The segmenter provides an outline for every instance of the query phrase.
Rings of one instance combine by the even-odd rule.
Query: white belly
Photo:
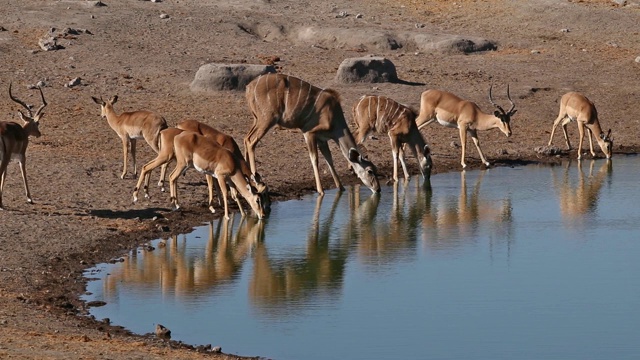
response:
[[[443,120],[439,119],[441,118],[436,117],[437,122],[441,125],[446,127],[453,128],[458,128],[458,126],[457,122],[450,122]]]

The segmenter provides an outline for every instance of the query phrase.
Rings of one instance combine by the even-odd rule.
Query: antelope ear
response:
[[[114,95],[110,100],[109,102],[112,104],[115,104],[116,103],[118,99],[118,95]]]
[[[518,110],[516,109],[510,112],[510,116],[511,116],[515,115]]]
[[[251,175],[251,179],[256,183],[260,183],[262,182],[261,177],[259,173],[256,172]]]
[[[423,151],[423,153],[425,157],[429,155],[430,153],[430,149],[428,145],[425,145]]]
[[[494,116],[499,118],[501,114],[498,110],[495,110],[494,112]]]
[[[349,156],[349,161],[354,162],[359,162],[361,157],[360,153],[355,148],[351,148],[350,150],[349,148],[348,158]]]
[[[96,97],[91,96],[92,100],[97,104],[102,105],[104,105],[104,103],[101,99],[97,99]]]
[[[611,134],[611,129],[609,129],[606,136],[608,138],[610,138]]]

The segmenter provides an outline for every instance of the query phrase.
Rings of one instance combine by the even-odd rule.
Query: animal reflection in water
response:
[[[610,177],[612,169],[612,162],[610,159],[603,162],[598,171],[594,175],[595,160],[589,160],[589,171],[588,176],[584,174],[582,161],[577,161],[577,181],[572,181],[570,170],[574,162],[570,161],[566,162],[561,179],[559,178],[557,169],[552,169],[553,184],[558,196],[561,215],[566,222],[574,222],[589,221],[587,215],[595,214],[599,197],[599,194],[605,179]]]
[[[433,250],[449,250],[462,247],[469,242],[475,242],[482,226],[489,228],[490,240],[507,242],[511,239],[512,223],[512,209],[510,197],[507,193],[503,199],[488,199],[483,197],[481,193],[481,185],[486,172],[485,170],[478,172],[473,188],[469,192],[467,184],[467,175],[465,170],[460,173],[460,186],[459,195],[441,196],[434,202],[432,191],[427,192],[424,197],[424,203],[425,209],[421,211],[423,230],[422,234],[424,243],[427,248]]]
[[[328,299],[338,299],[340,295],[349,251],[348,243],[340,241],[330,243],[330,237],[335,234],[333,225],[338,206],[343,192],[338,192],[333,200],[328,216],[321,222],[320,215],[321,206],[324,196],[317,197],[313,216],[307,237],[306,253],[291,256],[286,259],[275,262],[270,259],[265,243],[260,243],[254,254],[254,265],[249,287],[249,295],[255,306],[272,314],[293,315],[296,304],[302,304],[306,298],[321,295]],[[371,196],[379,196],[378,193]]]
[[[119,267],[113,270],[105,282],[105,294],[116,294],[118,284],[123,283],[140,288],[160,284],[161,290],[164,295],[175,294],[176,297],[185,297],[206,296],[220,286],[234,281],[239,275],[244,263],[258,243],[264,241],[264,222],[252,217],[242,217],[235,233],[233,232],[235,215],[231,214],[231,220],[220,220],[209,223],[208,239],[204,252],[189,250],[187,236],[183,236],[181,241],[178,236],[173,236],[157,245],[155,250],[142,252],[142,258],[138,259],[139,254],[135,252]]]

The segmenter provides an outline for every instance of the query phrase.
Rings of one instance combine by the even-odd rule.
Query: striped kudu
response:
[[[328,144],[329,139],[335,141],[361,181],[374,192],[380,192],[375,166],[358,151],[356,143],[344,117],[338,93],[334,90],[318,88],[296,77],[280,74],[266,74],[255,79],[247,85],[246,96],[250,110],[254,119],[253,125],[244,140],[246,156],[252,171],[256,172],[255,148],[260,139],[276,124],[284,128],[301,130],[307,145],[314,173],[318,193],[324,194],[320,179],[318,167],[318,149],[321,151],[328,165],[335,184],[340,190],[344,189],[335,170]]]
[[[393,180],[398,182],[398,160],[400,161],[404,174],[405,179],[409,179],[409,175],[404,158],[404,144],[408,145],[411,152],[417,157],[422,178],[429,180],[431,174],[432,162],[429,149],[416,124],[415,119],[417,115],[414,110],[385,96],[365,95],[353,106],[353,118],[357,128],[355,135],[356,142],[360,144],[364,142],[368,134],[372,132],[379,133],[386,133],[390,138],[393,160]]]

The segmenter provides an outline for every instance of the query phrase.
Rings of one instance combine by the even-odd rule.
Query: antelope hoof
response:
[[[133,203],[136,204],[138,200],[137,196],[134,195],[133,198]]]
[[[32,199],[31,198],[27,198],[27,203],[32,204],[34,203]]]
[[[215,213],[216,212],[214,207],[213,206],[209,206],[209,211],[210,209],[211,213]]]
[[[489,162],[485,162],[484,164],[486,167],[490,167],[490,163]]]

